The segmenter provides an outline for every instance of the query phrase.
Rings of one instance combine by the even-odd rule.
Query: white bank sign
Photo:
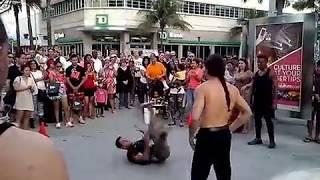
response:
[[[167,32],[159,32],[159,35],[160,39],[164,39],[164,40],[169,38],[176,39],[183,39],[183,35],[181,33]]]

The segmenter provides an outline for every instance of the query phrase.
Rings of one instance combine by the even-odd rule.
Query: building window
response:
[[[205,14],[205,4],[201,3],[200,4],[200,14],[203,15]]]
[[[183,4],[183,12],[185,13],[189,13],[189,2],[188,1],[184,1]]]
[[[152,7],[152,0],[146,0],[147,4],[147,9],[151,9]]]
[[[117,7],[123,7],[124,5],[124,4],[123,0],[117,0]]]
[[[209,4],[205,4],[205,15],[210,15],[210,5]]]
[[[218,16],[220,16],[221,9],[218,5],[216,8],[215,6],[215,11],[216,11],[215,15]]]
[[[79,0],[75,0],[75,9],[78,10],[79,8]]]
[[[195,12],[195,3],[193,2],[189,2],[189,12],[190,14],[194,14]]]
[[[145,9],[146,9],[146,0],[139,0],[140,8]]]
[[[235,15],[234,8],[230,8],[230,17],[235,17]]]
[[[199,4],[200,3],[195,3],[195,14],[199,14],[200,13]]]
[[[109,0],[101,0],[101,7],[108,7],[109,6],[108,1]]]
[[[80,0],[80,7],[83,8],[85,3],[85,1],[84,0]]]
[[[116,7],[116,0],[109,0],[109,7]]]
[[[223,7],[221,7],[220,12],[220,16],[224,17],[225,15],[225,8]]]
[[[133,6],[131,7],[135,8],[139,8],[139,4],[138,0],[133,0]]]
[[[239,18],[239,8],[233,8],[234,10],[234,16],[235,18]]]
[[[131,9],[132,5],[132,0],[127,0],[127,7],[130,7]]]
[[[231,8],[227,7],[225,9],[225,15],[226,17],[230,17],[230,9]]]

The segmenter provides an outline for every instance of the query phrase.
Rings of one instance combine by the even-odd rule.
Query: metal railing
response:
[[[153,0],[67,0],[62,2],[55,4],[50,7],[54,8],[50,11],[52,17],[63,15],[72,12],[86,8],[119,8],[142,9],[147,9],[152,10],[152,4]],[[190,1],[182,1],[180,7],[177,12],[189,15],[197,15],[210,16],[230,18],[238,18],[247,17],[251,9],[218,5],[207,3],[202,3]],[[43,18],[47,18],[47,13],[46,8],[42,8],[42,14]]]

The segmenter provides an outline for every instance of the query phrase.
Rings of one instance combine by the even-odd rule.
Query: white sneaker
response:
[[[85,124],[86,123],[82,117],[81,115],[79,118],[79,123],[81,124]]]
[[[61,127],[61,123],[57,123],[55,127],[58,129],[62,128]]]
[[[71,122],[67,122],[66,125],[66,127],[74,127],[73,123]]]

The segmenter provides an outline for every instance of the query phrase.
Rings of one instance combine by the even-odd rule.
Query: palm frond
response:
[[[41,0],[26,0],[26,4],[31,5],[29,6],[41,7]]]
[[[297,10],[300,11],[307,9],[316,9],[317,7],[316,3],[315,5],[315,0],[300,0],[298,1],[294,3],[293,3],[292,7]]]
[[[142,16],[143,22],[137,27],[141,30],[147,30],[152,28],[156,24],[160,25],[160,29],[164,29],[166,27],[171,27],[183,30],[188,30],[192,27],[191,26],[188,22],[184,21],[181,15],[177,14],[177,11],[181,5],[182,5],[181,0],[157,0],[153,1],[153,10],[149,11],[140,11],[139,10],[138,15]]]
[[[170,27],[178,29],[185,31],[189,31],[192,26],[187,22],[183,20],[180,16],[176,14],[177,15],[172,15],[167,17],[168,19],[166,20],[168,28],[169,27]]]
[[[235,36],[236,35],[242,33],[242,26],[236,26],[230,29],[231,36]]]
[[[152,29],[152,28],[156,23],[157,25],[158,19],[157,14],[155,12],[151,11],[139,11],[138,13],[143,16],[143,22],[138,25],[138,29],[142,31],[147,31],[151,29]]]
[[[257,0],[257,2],[261,4],[263,1],[264,0]],[[243,0],[244,3],[247,3],[248,0]]]

